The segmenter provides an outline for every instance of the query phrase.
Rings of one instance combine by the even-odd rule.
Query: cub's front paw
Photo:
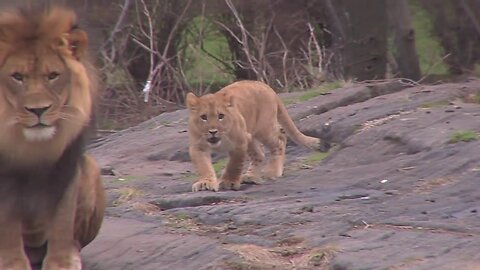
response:
[[[241,183],[240,179],[239,179],[235,181],[228,180],[222,179],[220,183],[220,187],[223,189],[228,190],[239,190],[240,188]]]
[[[76,253],[69,255],[71,256],[48,256],[48,254],[43,263],[42,270],[82,270],[81,259],[77,251]]]
[[[264,183],[264,182],[261,176],[260,175],[256,175],[252,173],[247,172],[247,173],[242,174],[241,179],[241,183],[247,184],[251,184],[258,185]]]
[[[211,190],[217,192],[219,189],[219,184],[217,180],[213,179],[203,179],[199,180],[192,185],[192,192],[196,192],[204,190]]]

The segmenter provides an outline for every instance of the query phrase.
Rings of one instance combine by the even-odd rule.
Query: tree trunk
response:
[[[416,51],[415,42],[415,32],[411,23],[411,18],[407,2],[406,0],[390,0],[387,2],[388,10],[388,14],[391,27],[392,25],[394,36],[395,52],[394,56],[400,72],[400,76],[411,79],[416,81],[420,79],[421,75],[418,56]]]
[[[475,0],[440,1],[432,0],[420,0],[420,2],[425,8],[434,18],[434,30],[440,41],[445,53],[450,55],[445,60],[449,67],[451,75],[457,75],[473,71],[480,58],[480,22],[478,19],[480,16],[480,2]]]
[[[346,78],[352,78],[360,81],[385,78],[386,73],[387,55],[387,23],[386,2],[383,0],[366,0],[362,1],[354,0],[324,0],[329,11],[330,23],[334,36],[334,45],[337,49],[337,62],[343,64],[343,73]]]

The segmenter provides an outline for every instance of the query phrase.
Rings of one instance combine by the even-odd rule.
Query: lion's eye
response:
[[[219,120],[223,120],[225,116],[224,114],[220,113],[219,115],[218,113],[218,118]]]
[[[15,73],[11,74],[11,77],[15,80],[19,82],[23,82],[24,78],[24,77],[21,73],[17,72],[13,72]]]
[[[58,78],[60,75],[58,72],[52,72],[48,74],[47,77],[49,81],[52,81]]]
[[[203,114],[199,117],[204,121],[208,120],[207,119],[207,115],[205,114]]]

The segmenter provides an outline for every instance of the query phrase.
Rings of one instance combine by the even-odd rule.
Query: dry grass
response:
[[[292,266],[289,261],[269,249],[268,248],[250,244],[236,244],[234,245],[228,245],[224,248],[234,253],[239,255],[245,262],[253,266],[255,265],[265,267],[275,267],[275,269],[287,269]]]
[[[292,262],[293,266],[297,269],[312,269],[325,270],[330,269],[330,264],[335,256],[340,250],[334,246],[326,246],[322,248],[315,249],[299,258],[293,259]]]
[[[229,245],[225,246],[226,249],[240,256],[244,261],[229,262],[230,266],[234,265],[233,269],[237,269],[241,270],[246,269],[319,269],[317,270],[329,269],[331,261],[339,251],[338,247],[328,246],[314,249],[305,254],[305,248],[298,247],[294,249],[289,248],[287,254],[285,248],[276,248],[272,249],[250,244]]]
[[[151,216],[158,214],[161,210],[159,207],[153,204],[149,203],[138,202],[134,202],[132,205],[132,209],[137,210],[141,212],[146,215]]]
[[[438,187],[450,185],[458,181],[456,179],[452,177],[440,177],[438,178],[430,179],[421,181],[415,186],[414,191],[420,193],[429,193],[434,189]]]
[[[143,192],[135,188],[131,187],[124,187],[114,190],[115,191],[119,194],[119,197],[112,203],[116,206],[129,202],[138,197],[143,195]]]

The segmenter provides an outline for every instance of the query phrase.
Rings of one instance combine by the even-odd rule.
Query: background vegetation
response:
[[[396,77],[425,82],[456,79],[477,74],[480,48],[480,2],[475,0],[444,1],[428,0],[241,0],[42,0],[34,3],[58,3],[73,7],[78,11],[83,25],[91,34],[92,51],[97,60],[104,83],[103,99],[100,110],[100,123],[103,129],[123,128],[164,112],[175,109],[182,104],[186,92],[193,91],[198,94],[215,91],[235,80],[248,79],[265,81],[279,92],[313,89],[323,85],[343,85],[343,81],[379,80]],[[151,86],[146,103],[143,90],[148,80]],[[19,1],[1,0],[0,9]]]

